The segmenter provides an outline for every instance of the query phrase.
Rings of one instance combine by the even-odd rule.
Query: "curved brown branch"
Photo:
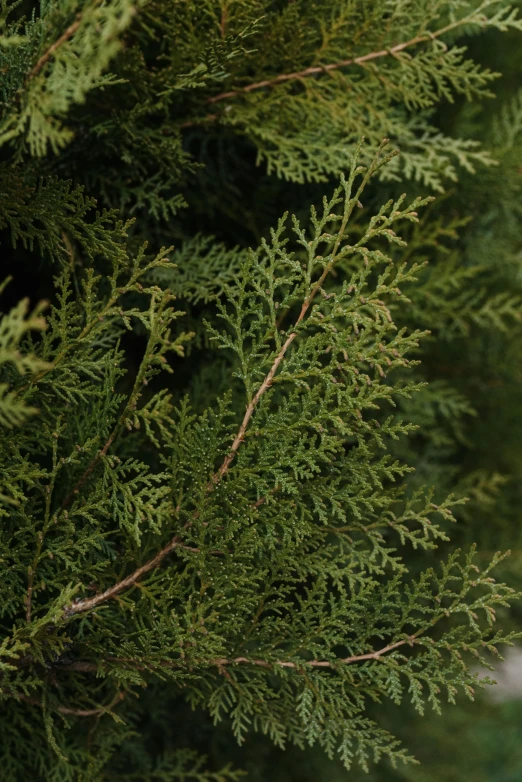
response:
[[[177,127],[180,129],[188,128],[194,126],[203,124],[203,123],[216,121],[221,115],[217,113],[209,114],[204,117],[197,120],[188,120],[182,123]],[[169,128],[165,131],[163,131],[164,135],[168,135],[172,132]]]
[[[296,337],[298,332],[293,331],[287,338],[281,349],[275,359],[268,373],[254,396],[248,405],[238,432],[233,442],[230,450],[217,472],[213,475],[209,489],[214,484],[218,483],[228,470],[244,438],[249,422],[260,399],[270,386],[279,366],[283,360],[288,349]],[[311,302],[311,296],[309,301],[304,303],[299,316],[294,326],[295,329],[304,317]]]
[[[282,489],[281,485],[277,485],[269,491],[267,495],[260,497],[257,501],[252,504],[252,508],[256,509],[260,507],[267,502],[269,498],[278,492]]]
[[[273,379],[289,348],[297,336],[296,330],[305,317],[312,302],[322,285],[334,262],[338,248],[338,243],[332,254],[332,259],[309,295],[304,301],[299,315],[292,328],[291,332],[282,346],[271,367],[253,398],[248,405],[240,426],[229,452],[217,472],[213,475],[208,488],[218,483],[228,471],[243,440],[251,418],[259,401],[266,391],[271,387]],[[344,221],[340,234],[344,233]]]

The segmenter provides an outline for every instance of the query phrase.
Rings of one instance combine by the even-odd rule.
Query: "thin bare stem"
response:
[[[288,349],[296,337],[298,332],[293,331],[287,338],[275,359],[270,369],[256,393],[247,407],[241,424],[230,450],[219,469],[212,477],[210,487],[218,483],[228,470],[244,438],[249,422],[260,399],[263,395],[270,387],[279,366],[283,360]],[[295,329],[303,319],[308,309],[305,302],[302,307],[301,312],[294,326]]]
[[[43,527],[37,536],[37,544],[35,554],[28,570],[28,585],[26,599],[26,620],[28,624],[31,621],[32,611],[32,601],[35,577],[42,551],[45,537],[49,529],[51,522],[51,506],[53,491],[58,469],[57,453],[58,443],[56,437],[53,444],[53,461],[51,477],[49,483],[45,488],[45,506]],[[60,425],[61,415],[57,422],[58,429]]]
[[[256,509],[260,507],[267,502],[268,498],[280,491],[282,487],[279,484],[272,489],[270,491],[267,495],[260,497],[256,502],[252,504],[252,507]]]
[[[203,123],[216,121],[221,115],[217,113],[209,114],[202,118],[195,120],[188,120],[180,124],[178,128],[182,129],[192,127],[203,124]],[[168,128],[164,135],[169,135],[172,131]]]
[[[416,637],[411,635],[410,637],[394,643],[375,651],[360,655],[356,655],[332,661],[318,660],[304,661],[300,663],[279,660],[274,662],[256,659],[251,659],[244,657],[238,657],[229,659],[225,658],[217,659],[212,661],[212,665],[222,666],[238,664],[250,664],[265,668],[279,667],[297,670],[308,667],[317,668],[334,668],[341,664],[344,665],[352,664],[369,660],[377,660],[388,653],[407,644],[411,646],[415,643]]]
[[[220,23],[219,28],[221,39],[225,39],[226,35],[226,31],[228,12],[228,4],[227,0],[225,0],[223,3]]]

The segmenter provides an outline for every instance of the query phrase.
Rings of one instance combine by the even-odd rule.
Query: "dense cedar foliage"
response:
[[[446,705],[475,697],[477,671],[517,637],[521,425],[514,415],[522,377],[520,198],[522,99],[499,74],[516,56],[486,62],[479,42],[517,52],[522,23],[515,4],[497,0],[80,0],[1,1],[0,236],[3,248],[0,335],[0,667],[2,779],[234,782],[241,779],[373,778],[433,780],[429,771],[408,765],[441,709],[457,724],[474,708]],[[495,548],[516,548],[510,561]]]

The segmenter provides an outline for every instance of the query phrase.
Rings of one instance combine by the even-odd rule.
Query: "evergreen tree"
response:
[[[6,269],[0,339],[2,657],[2,763],[5,779],[231,781],[243,778],[235,742],[249,740],[262,772],[267,740],[278,746],[318,746],[346,767],[411,760],[383,703],[409,701],[419,713],[473,693],[478,683],[474,667],[515,637],[506,611],[519,585],[507,570],[508,587],[490,575],[503,558],[470,519],[489,519],[496,496],[502,523],[512,524],[518,489],[503,484],[518,456],[516,431],[496,460],[488,438],[497,404],[519,389],[514,363],[520,338],[516,248],[520,98],[508,100],[491,127],[482,121],[479,141],[464,108],[444,131],[437,104],[489,97],[496,73],[467,52],[463,41],[480,32],[519,36],[522,24],[513,5],[499,0],[380,0],[376,1],[162,0],[48,0],[39,4],[2,2],[0,217]],[[502,363],[506,383],[492,401],[490,384]],[[470,198],[483,217],[477,230],[468,227]],[[491,248],[501,248],[506,262],[492,263]],[[437,195],[461,178],[451,196]]]

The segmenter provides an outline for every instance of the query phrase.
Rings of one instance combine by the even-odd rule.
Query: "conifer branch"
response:
[[[436,31],[418,35],[404,42],[359,56],[323,65],[311,66],[300,71],[280,74],[272,78],[261,80],[236,89],[220,93],[207,99],[207,104],[212,104],[265,88],[271,88],[283,83],[298,80],[344,68],[353,65],[363,65],[374,60],[389,56],[395,56],[401,52],[418,44],[438,39],[443,35],[457,28],[470,22],[471,16],[449,24]],[[206,120],[212,119],[218,115],[210,115]]]
[[[24,385],[18,391],[19,395],[32,388],[51,372],[55,371],[64,359],[81,347],[82,343],[105,318],[113,314],[115,305],[122,296],[132,291],[142,292],[143,288],[139,280],[158,265],[158,261],[166,260],[163,249],[156,259],[142,267],[136,266],[126,284],[120,287],[115,283],[111,294],[101,310],[95,312],[92,318],[88,320],[79,334],[64,345],[58,354],[51,363],[47,363]],[[120,309],[120,316],[123,314]]]
[[[269,371],[255,394],[248,405],[238,431],[230,449],[217,472],[213,475],[208,489],[217,484],[228,471],[243,440],[251,418],[261,398],[270,387],[278,369],[291,345],[297,336],[298,330],[319,290],[335,264],[348,221],[357,203],[368,182],[378,168],[382,166],[385,160],[381,160],[381,153],[390,140],[384,139],[381,143],[377,152],[372,162],[368,167],[356,192],[355,196],[345,197],[345,208],[338,234],[329,260],[319,278],[302,304],[301,310],[292,328],[290,333],[277,354]],[[388,159],[395,156],[396,152],[392,152]],[[355,165],[350,176],[354,177]],[[356,152],[354,160],[358,157]]]
[[[418,632],[404,639],[390,644],[380,649],[360,655],[355,655],[331,661],[327,660],[310,660],[297,663],[292,661],[278,660],[273,661],[239,656],[235,658],[217,658],[209,661],[209,666],[218,668],[235,665],[252,665],[268,669],[279,667],[298,671],[306,667],[328,669],[333,669],[340,665],[349,665],[365,661],[378,660],[389,653],[405,645],[413,646],[423,630]],[[98,664],[79,660],[59,666],[60,670],[75,672],[96,672],[99,668]],[[129,664],[137,670],[145,670],[149,667],[129,658],[111,656],[106,658],[105,662]],[[167,661],[162,661],[157,667],[176,668],[183,667],[184,663],[179,663]]]
[[[247,406],[244,416],[229,452],[207,485],[207,492],[212,491],[228,471],[242,443],[250,421],[260,399],[271,386],[273,379],[289,348],[297,336],[299,326],[304,319],[313,301],[336,262],[342,240],[352,212],[367,184],[373,175],[395,152],[383,159],[381,155],[389,140],[384,138],[372,162],[368,167],[354,195],[349,188],[345,189],[345,207],[339,230],[329,260],[319,278],[312,287],[302,304],[300,312],[289,335],[276,356],[271,367],[257,391]],[[171,551],[183,545],[176,535],[170,542],[145,564],[121,581],[94,597],[75,602],[65,610],[64,615],[69,616],[95,608],[133,586],[143,575],[156,568]],[[76,486],[64,501],[63,506],[77,493],[102,456],[102,452],[109,448],[116,435],[111,435],[104,448],[93,460]],[[349,185],[351,185],[358,171],[355,164],[357,154],[354,159]],[[135,386],[138,394],[142,384],[138,382],[141,372],[141,368]],[[115,432],[126,415],[125,410],[115,430]],[[129,407],[130,401],[124,410]]]
[[[476,665],[521,635],[494,627],[495,615],[519,596],[489,576],[500,555],[477,568],[473,550],[426,558],[415,552],[436,550],[451,518],[446,490],[470,494],[479,519],[488,517],[503,481],[486,456],[448,479],[447,466],[475,445],[473,389],[461,373],[461,349],[437,365],[453,335],[473,331],[473,347],[481,350],[480,330],[507,326],[496,362],[466,361],[478,389],[493,390],[489,369],[507,386],[516,349],[508,324],[518,320],[521,296],[489,264],[497,249],[509,261],[518,237],[513,209],[522,115],[520,96],[476,141],[441,129],[428,116],[444,100],[485,98],[496,75],[462,37],[470,30],[522,31],[516,4],[499,0],[376,0],[361,16],[352,4],[209,0],[201,4],[138,0],[46,0],[36,15],[25,2],[11,20],[3,13],[7,45],[0,47],[2,81],[0,227],[13,241],[7,264],[27,269],[20,296],[55,290],[46,335],[32,337],[46,325],[24,302],[0,318],[0,493],[3,631],[0,638],[0,698],[7,700],[1,767],[14,778],[97,776],[132,767],[131,778],[166,776],[236,782],[242,775],[176,743],[164,754],[154,741],[176,689],[215,720],[225,717],[239,742],[259,729],[275,743],[313,744],[338,755],[345,767],[383,757],[392,764],[409,758],[365,703],[408,700],[418,712],[474,690]],[[463,170],[492,162],[485,147],[499,151],[503,201],[487,177],[456,192],[419,225],[415,209],[429,199],[387,196],[408,179],[421,189],[440,190]],[[257,251],[244,248],[245,236],[268,236],[265,169],[273,204],[294,215],[321,182],[342,181],[305,220],[282,217]],[[391,156],[370,160],[384,135],[400,140],[401,156],[359,196],[370,176]],[[173,263],[146,250],[147,238],[166,244],[173,233],[182,240]],[[434,494],[424,485],[422,443],[405,435],[418,426],[432,456]],[[470,243],[462,211],[484,211],[487,225]],[[194,324],[197,343],[180,370],[166,357],[183,353],[187,324]],[[155,720],[146,720],[151,698],[129,697],[153,683]],[[243,134],[247,146],[230,150],[227,127]],[[197,124],[207,133],[185,145],[183,129]],[[424,351],[418,345],[429,327],[438,347]],[[508,520],[514,515],[511,490],[499,506]],[[368,138],[362,160],[354,159],[355,140]],[[137,730],[116,725],[121,710]],[[136,11],[144,6],[143,24],[132,26]],[[177,371],[167,384],[161,371]],[[183,314],[169,301],[183,300]]]

